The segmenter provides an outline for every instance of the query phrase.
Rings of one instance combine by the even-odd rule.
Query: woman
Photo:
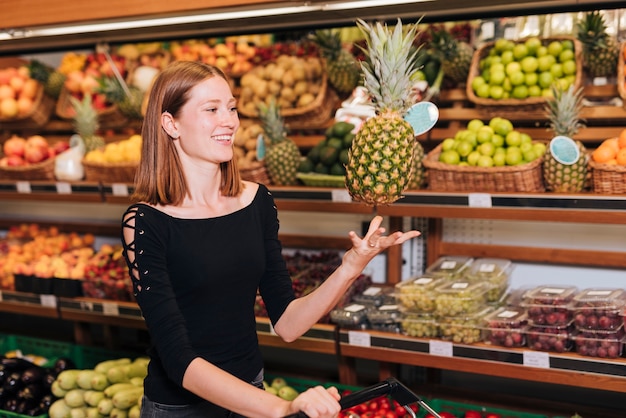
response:
[[[290,403],[262,390],[263,365],[256,334],[254,304],[257,288],[263,297],[275,332],[287,342],[296,340],[334,306],[371,259],[385,249],[417,236],[417,231],[397,232],[385,237],[381,217],[374,217],[363,240],[351,231],[352,248],[344,254],[341,266],[314,292],[297,300],[294,295],[278,238],[279,221],[272,197],[266,186],[241,180],[233,156],[233,139],[239,125],[236,103],[225,75],[217,68],[197,62],[174,62],[157,77],[151,91],[142,131],[143,145],[141,162],[137,172],[133,205],[124,213],[122,241],[136,296],[152,340],[148,375],[144,382],[142,417],[280,417],[301,411],[312,417],[333,417],[340,411],[337,389],[317,387],[306,391]]]

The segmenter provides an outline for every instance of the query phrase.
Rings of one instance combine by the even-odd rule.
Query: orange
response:
[[[626,129],[622,130],[618,138],[618,145],[620,149],[622,149],[626,148]]]
[[[615,154],[619,151],[618,137],[612,137],[614,138],[609,138],[604,140],[600,145],[601,146],[606,146],[612,149]]]
[[[600,163],[608,163],[610,160],[615,159],[616,151],[611,147],[603,142],[597,149],[592,152],[592,157],[595,162]]]
[[[626,148],[622,148],[617,154],[616,159],[616,163],[623,166],[626,166]]]

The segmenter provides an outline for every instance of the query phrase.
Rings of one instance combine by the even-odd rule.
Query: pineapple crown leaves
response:
[[[280,111],[280,108],[273,96],[268,103],[259,102],[257,106],[258,110],[258,115],[261,120],[266,137],[266,139],[270,146],[275,145],[287,140],[288,131]]]
[[[606,32],[607,28],[604,17],[598,9],[584,14],[583,18],[576,23],[577,33],[577,38],[587,49],[600,48],[604,49],[609,47],[609,34]]]
[[[320,51],[321,57],[330,60],[335,60],[343,48],[340,33],[338,30],[328,29],[320,29],[315,31],[308,36],[308,39],[317,45]]]
[[[391,29],[379,22],[371,25],[361,19],[357,19],[356,24],[365,36],[366,46],[359,46],[367,58],[361,62],[364,78],[364,85],[372,97],[376,109],[380,114],[387,110],[404,114],[410,105],[411,76],[418,68],[418,53],[423,45],[414,46],[418,31],[417,24],[410,26],[406,31],[399,18],[395,27]]]
[[[430,28],[431,38],[430,45],[438,56],[449,59],[457,56],[458,44],[459,41],[455,39],[455,37],[442,26],[433,26]]]
[[[554,97],[547,99],[545,109],[549,122],[550,129],[557,135],[562,135],[571,138],[581,129],[585,127],[585,122],[579,117],[583,107],[583,88],[576,89],[572,84],[566,91],[554,84],[551,86],[552,96]]]
[[[97,110],[92,105],[92,94],[85,94],[82,99],[72,96],[69,97],[70,102],[75,112],[75,116],[73,118],[73,125],[76,132],[84,138],[88,138],[94,135],[99,128],[99,124]]]
[[[43,84],[47,83],[48,80],[54,69],[48,66],[40,61],[36,60],[31,60],[28,66],[30,72],[30,76],[34,79],[38,81]]]

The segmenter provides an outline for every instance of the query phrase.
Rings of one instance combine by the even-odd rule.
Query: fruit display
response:
[[[488,168],[489,167],[518,166],[534,161],[543,156],[546,150],[546,145],[541,142],[535,142],[529,135],[514,128],[512,122],[508,119],[495,116],[486,123],[479,119],[473,119],[468,122],[465,128],[458,131],[453,138],[446,138],[441,143],[441,150],[438,157],[438,161],[451,165]]]
[[[619,136],[604,139],[596,149],[591,152],[591,158],[594,162],[599,164],[614,165],[626,167],[626,129],[621,131]]]
[[[550,143],[544,155],[543,173],[544,181],[547,190],[557,192],[580,192],[588,186],[588,169],[589,155],[582,142],[573,140],[574,135],[584,126],[580,118],[580,114],[583,108],[583,88],[575,89],[573,85],[564,91],[552,85],[552,97],[546,100],[546,113],[550,123],[550,129],[554,132],[555,136]]]
[[[390,288],[377,285],[366,287],[362,292],[357,293],[352,297],[352,301],[371,307],[380,307],[384,305],[393,305],[396,303],[396,299]]]
[[[309,37],[318,47],[321,57],[324,61],[324,69],[328,77],[329,84],[337,91],[344,94],[351,93],[360,81],[361,75],[360,64],[351,52],[346,48],[343,45],[340,31],[335,29],[320,29],[313,32]]]
[[[435,301],[433,297],[434,289],[443,283],[444,278],[436,278],[427,274],[416,278],[412,278],[401,282],[395,285],[395,297],[404,309],[409,312],[424,313],[432,313],[435,309]]]
[[[3,145],[3,155],[0,159],[0,167],[27,167],[34,164],[38,164],[54,158],[57,155],[69,148],[69,142],[64,140],[57,141],[51,144],[46,137],[39,135],[33,135],[25,137],[14,134],[6,140]]]
[[[484,335],[483,340],[489,344],[506,347],[524,347],[526,343],[527,314],[525,310],[508,307],[500,307],[484,317]]]
[[[583,67],[590,77],[607,77],[614,76],[617,71],[617,64],[620,51],[619,46],[614,36],[607,32],[608,26],[602,14],[599,10],[586,12],[576,23],[576,33],[577,38],[582,44]]]
[[[183,42],[171,42],[169,50],[174,60],[200,61],[218,67],[227,74],[233,76],[240,76],[252,70],[254,66],[253,62],[257,52],[256,46],[244,41],[229,41],[211,44],[208,42],[200,40],[191,40]]]
[[[143,381],[147,373],[148,358],[140,357],[133,360],[125,357],[101,361],[90,369],[70,369],[62,371],[57,377],[52,387],[52,392],[59,398],[51,404],[48,413],[50,418],[61,418],[69,416],[101,416],[139,418],[140,405],[143,394]]]
[[[510,276],[512,272],[513,266],[510,260],[494,258],[477,258],[472,263],[465,275],[470,280],[474,280],[480,282],[487,283],[489,287],[487,298],[487,302],[498,302],[505,295],[510,283]]]
[[[431,277],[451,279],[457,279],[461,278],[473,261],[473,258],[468,256],[460,256],[451,255],[447,256],[443,256],[439,258],[433,263],[427,267],[424,274]]]
[[[567,90],[570,85],[579,86],[580,78],[577,60],[577,51],[575,39],[565,38],[561,39],[530,37],[519,41],[514,41],[502,38],[483,46],[476,53],[474,59],[477,65],[473,70],[468,82],[468,95],[473,94],[479,99],[489,99],[495,102],[508,99],[523,100],[530,98],[543,98],[551,96],[551,86],[556,83],[563,90]]]
[[[337,176],[344,176],[346,172],[345,166],[348,162],[348,152],[355,136],[354,132],[355,126],[354,124],[342,121],[335,121],[325,132],[325,137],[306,153],[305,157],[299,165],[298,172],[303,173],[310,173],[327,174]]]
[[[242,76],[240,80],[241,89],[239,95],[240,104],[239,110],[242,115],[250,117],[258,116],[258,108],[260,103],[267,104],[274,99],[285,116],[290,116],[297,111],[312,105],[319,95],[326,93],[322,90],[324,73],[322,63],[318,57],[301,57],[285,55],[280,55],[276,60],[266,64],[256,66]]]
[[[242,170],[248,169],[254,165],[259,163],[257,156],[257,145],[259,136],[264,133],[263,127],[260,123],[254,122],[244,124],[244,122],[235,134],[234,141],[234,152],[238,168]]]
[[[622,356],[623,351],[623,347],[625,343],[624,337],[625,335],[623,325],[620,328],[608,331],[606,330],[593,330],[579,331],[572,337],[575,345],[575,352],[581,355],[586,356],[602,358],[617,358]]]
[[[282,186],[293,185],[297,185],[297,171],[302,157],[299,149],[295,142],[287,136],[287,129],[284,122],[278,102],[273,99],[267,104],[263,103],[259,103],[259,117],[262,123],[264,134],[264,140],[266,145],[265,162],[271,182],[276,185]]]
[[[455,85],[464,84],[467,80],[474,52],[473,47],[466,41],[455,36],[451,31],[444,27],[440,26],[432,26],[430,32],[431,36],[431,40],[429,44],[435,55],[441,64],[441,67],[446,78],[450,79]]]
[[[330,313],[330,318],[331,322],[348,329],[366,329],[370,327],[367,318],[367,307],[364,305],[353,303],[346,306],[333,309]]]
[[[438,338],[440,334],[438,321],[433,315],[414,313],[404,310],[401,321],[401,332],[406,335],[419,338]]]
[[[117,245],[103,244],[98,250],[87,262],[85,266],[82,284],[82,289],[84,296],[101,299],[121,301],[130,301],[134,300],[133,290],[126,263],[122,255],[123,246]]]
[[[367,307],[366,316],[371,329],[382,331],[399,333],[401,330],[401,321],[402,313],[397,304],[387,304],[377,307]]]
[[[575,326],[580,330],[603,330],[605,331],[616,330],[623,325],[623,312],[626,307],[626,290],[618,288],[589,288],[578,293],[574,296],[571,308]]]
[[[437,320],[441,339],[455,343],[462,344],[473,344],[483,341],[483,336],[484,318],[494,310],[490,306],[479,311],[453,316],[440,316]]]
[[[371,206],[390,204],[401,198],[410,181],[416,144],[413,128],[403,117],[412,104],[409,99],[412,83],[411,76],[417,69],[417,51],[411,47],[414,43],[418,29],[416,25],[410,25],[404,32],[400,18],[393,29],[379,22],[371,25],[359,19],[357,25],[365,36],[367,46],[364,50],[368,59],[361,64],[364,75],[364,86],[371,96],[375,107],[376,115],[366,120],[356,133],[349,150],[346,168],[346,188],[353,199]]]
[[[527,346],[531,349],[539,351],[551,351],[559,353],[570,351],[573,347],[573,343],[570,337],[572,329],[568,326],[535,326],[531,325],[527,330]]]
[[[14,65],[3,68],[0,68],[0,120],[5,121],[23,119],[32,113],[37,105],[38,95],[42,89],[42,85],[35,79],[31,77],[30,69],[26,63],[22,65]]]
[[[529,324],[534,325],[556,327],[554,326],[564,327],[569,325],[572,321],[571,303],[578,290],[577,286],[545,285],[541,285],[529,290],[523,296],[523,300],[519,305],[527,310],[528,314]]]
[[[84,159],[85,162],[104,164],[116,164],[123,163],[138,164],[141,157],[142,137],[138,134],[134,134],[125,139],[114,142],[110,142],[99,148],[94,149],[86,153]]]
[[[442,317],[456,317],[462,315],[475,313],[482,309],[487,303],[487,294],[490,288],[486,283],[474,282],[463,279],[448,281],[436,288],[434,293],[435,305],[435,315]]]
[[[274,394],[279,397],[285,400],[290,401],[294,399],[299,395],[299,391],[287,382],[286,378],[278,377],[274,377],[270,381],[264,380],[263,383],[264,389],[268,392]]]

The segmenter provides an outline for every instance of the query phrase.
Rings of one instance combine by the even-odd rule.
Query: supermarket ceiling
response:
[[[423,22],[448,21],[540,14],[597,9],[609,9],[623,7],[623,0],[425,0],[310,0],[306,1],[287,1],[252,7],[223,7],[176,15],[147,16],[73,24],[27,28],[0,28],[0,55],[26,51],[37,52],[89,46],[101,42],[120,42],[177,39],[192,37],[302,30],[314,27],[350,26],[354,24],[355,18],[393,22],[400,17],[405,22],[414,22],[421,18]]]

